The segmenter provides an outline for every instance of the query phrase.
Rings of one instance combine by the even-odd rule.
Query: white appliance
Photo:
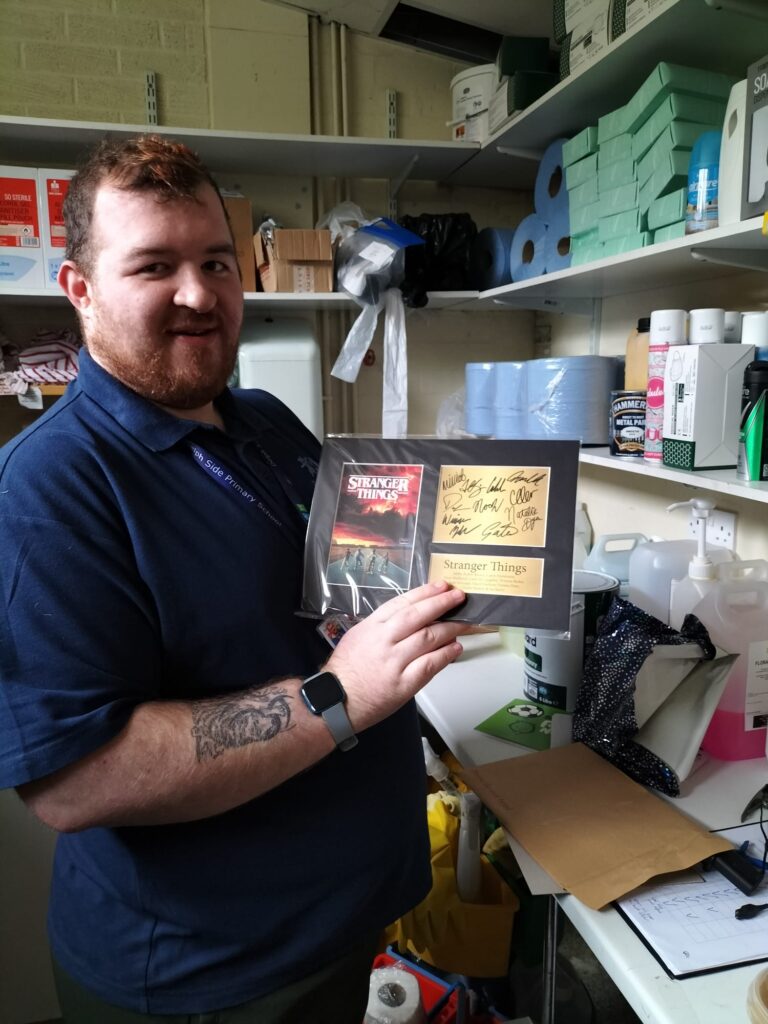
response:
[[[259,388],[270,392],[287,405],[320,441],[323,437],[323,419],[320,351],[310,323],[300,318],[275,319],[260,317],[249,317],[244,320],[241,332],[238,360],[239,386],[243,388]]]

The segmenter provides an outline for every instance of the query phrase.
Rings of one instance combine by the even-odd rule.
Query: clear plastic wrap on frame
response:
[[[466,622],[568,630],[570,614],[573,535],[579,442],[422,438],[386,439],[338,436],[325,439],[306,542],[302,609],[318,617],[336,611],[359,619],[395,596],[432,580],[445,579],[467,592],[467,600],[452,616]]]

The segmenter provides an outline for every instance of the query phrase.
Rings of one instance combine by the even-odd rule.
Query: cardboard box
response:
[[[743,378],[745,368],[754,357],[754,345],[712,344],[673,345],[669,350],[664,375],[664,408],[662,458],[665,466],[681,469],[697,470],[736,467],[737,461]]]
[[[747,73],[747,93],[741,215],[743,220],[762,215],[768,208],[768,55],[750,66]]]
[[[591,8],[590,18],[567,36],[561,46],[559,62],[559,76],[561,80],[577,73],[601,57],[610,41],[609,0],[603,0]]]
[[[330,232],[326,230],[274,229],[272,241],[266,242],[259,232],[252,239],[262,287],[265,292],[302,292],[327,293],[333,291],[333,252]]]
[[[237,196],[222,196],[229,219],[233,235],[236,255],[241,275],[244,292],[256,292],[256,270],[253,246],[253,221],[251,201],[247,197]]]
[[[63,205],[69,186],[69,184],[76,171],[69,169],[38,168],[38,196],[41,236],[43,252],[45,286],[54,289],[58,289],[57,275],[64,257],[66,242],[63,214]]]
[[[0,166],[0,287],[6,289],[44,287],[43,249],[40,234],[40,218],[37,194],[37,169],[32,167]]]

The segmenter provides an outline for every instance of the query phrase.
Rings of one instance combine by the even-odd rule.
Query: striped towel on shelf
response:
[[[39,331],[31,345],[24,348],[19,354],[19,373],[22,379],[35,384],[58,383],[66,383],[73,380],[77,377],[79,363],[78,359],[79,341],[76,334],[68,329],[63,331]]]

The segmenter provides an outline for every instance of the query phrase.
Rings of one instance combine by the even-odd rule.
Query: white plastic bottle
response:
[[[648,372],[644,460],[660,465],[662,458],[662,444],[664,413],[664,373],[670,347],[687,343],[686,330],[687,314],[685,310],[656,310],[651,313],[650,335],[648,354]]]
[[[461,813],[456,871],[458,895],[462,902],[469,903],[478,902],[481,894],[482,886],[482,873],[480,839],[480,823],[481,801],[476,794],[469,792],[461,795]]]
[[[765,723],[768,713],[768,584],[757,572],[742,579],[722,580],[717,588],[706,594],[693,611],[707,629],[714,644],[729,653],[739,654],[727,680],[725,689],[702,742],[702,748],[713,756],[726,760],[738,760],[766,755],[766,731]]]
[[[687,575],[680,579],[672,579],[670,587],[670,601],[669,624],[673,629],[679,630],[685,618],[706,594],[718,586],[718,578],[717,567],[707,552],[706,539],[706,528],[708,518],[715,509],[714,503],[706,499],[695,498],[688,501],[674,503],[667,507],[667,511],[682,507],[691,508],[697,523],[697,550],[689,562]]]

